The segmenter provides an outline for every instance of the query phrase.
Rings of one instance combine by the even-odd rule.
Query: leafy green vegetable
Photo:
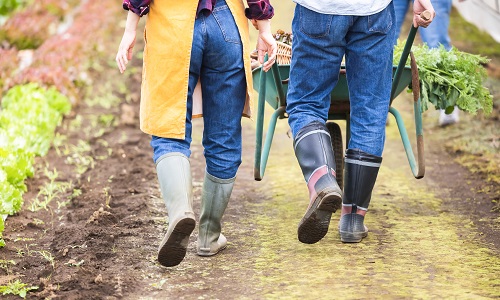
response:
[[[24,3],[26,1],[20,0],[4,0],[0,1],[0,15],[6,15],[13,11]]]
[[[5,245],[5,241],[3,240],[2,233],[4,230],[4,222],[3,215],[0,215],[0,247],[4,247]]]
[[[26,298],[27,293],[32,290],[35,290],[39,288],[38,286],[28,286],[27,284],[23,283],[18,279],[17,280],[13,282],[9,282],[9,284],[0,286],[0,293],[2,293],[2,295],[6,295],[10,294],[17,295],[23,298]]]
[[[418,66],[420,80],[422,104],[422,111],[428,110],[428,103],[431,103],[437,109],[445,109],[447,113],[451,113],[455,106],[464,111],[474,114],[481,110],[486,114],[492,113],[493,98],[488,89],[482,85],[487,76],[487,72],[483,65],[489,61],[484,57],[460,51],[453,47],[448,52],[443,46],[431,49],[425,45],[411,46]],[[401,57],[404,46],[404,42],[398,42],[394,50],[394,64],[398,63]]]
[[[26,152],[30,152],[39,155],[45,155],[50,147],[50,143],[53,138],[55,129],[60,123],[62,119],[62,115],[68,113],[71,108],[69,101],[66,97],[53,88],[49,89],[44,89],[35,84],[29,84],[12,87],[2,100],[2,104],[3,111],[0,115],[0,148],[15,149],[22,149]]]
[[[23,202],[22,196],[22,192],[14,187],[8,182],[0,182],[0,189],[2,192],[0,195],[0,214],[4,215],[7,214],[12,215],[20,210]]]
[[[50,148],[56,127],[60,124],[63,115],[71,110],[71,105],[68,99],[54,88],[46,89],[34,84],[29,84],[12,87],[2,99],[0,110],[0,215],[11,215],[16,213],[21,209],[23,202],[23,194],[26,190],[25,179],[32,176],[34,171],[33,167],[34,155],[44,156]],[[3,218],[0,224],[0,247],[5,244],[1,236],[3,230]]]
[[[17,150],[9,152],[4,149],[0,148],[0,182],[2,182],[3,173],[5,173],[5,177],[6,181],[10,183],[19,189],[25,191],[26,189],[24,183],[25,178],[33,176],[33,154],[21,150]]]

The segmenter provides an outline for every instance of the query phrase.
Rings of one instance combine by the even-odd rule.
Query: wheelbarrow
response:
[[[390,106],[388,110],[395,118],[411,170],[415,178],[419,179],[423,177],[425,172],[422,118],[419,78],[417,66],[411,48],[418,28],[412,26],[399,63],[393,67],[393,75]],[[277,120],[288,118],[285,111],[286,105],[286,96],[289,80],[290,65],[282,65],[274,64],[269,72],[264,72],[260,66],[253,70],[254,89],[258,92],[258,100],[254,173],[255,180],[260,181],[264,175],[276,126]],[[345,67],[341,67],[338,82],[331,94],[331,102],[326,125],[330,133],[335,157],[337,180],[339,186],[343,188],[343,154],[343,146],[342,133],[340,127],[334,120],[346,120],[346,146],[350,138],[350,109],[349,94]],[[416,128],[417,151],[418,163],[415,158],[409,138],[401,115],[392,105],[394,98],[407,88],[412,88],[414,104],[414,116]],[[269,122],[264,144],[263,145],[264,110],[266,101],[274,109]],[[405,65],[409,55],[411,62],[410,67]]]

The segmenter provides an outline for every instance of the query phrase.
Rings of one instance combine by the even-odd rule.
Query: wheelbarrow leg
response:
[[[254,177],[256,181],[261,181],[264,175],[276,126],[277,120],[280,116],[284,114],[286,108],[285,106],[281,106],[276,109],[272,115],[268,128],[264,145],[262,146],[265,104],[266,90],[266,79],[267,73],[261,69],[260,73],[259,86],[258,109],[257,113],[256,136],[255,165],[254,163]],[[271,70],[273,74],[274,79],[279,96],[279,103],[281,104],[285,103],[284,97],[285,97],[278,68],[276,64],[274,64]],[[267,55],[265,60],[267,62]]]
[[[264,175],[267,164],[268,159],[273,138],[277,122],[279,116],[283,114],[285,110],[285,107],[279,107],[272,115],[270,121],[265,140],[263,148],[261,142],[255,146],[261,148],[256,152],[254,174],[255,180],[260,181]],[[256,156],[259,155],[260,159]],[[262,135],[262,129],[261,131],[261,137]]]
[[[422,125],[422,116],[420,106],[420,100],[414,104],[416,129],[417,141],[418,165],[414,155],[410,141],[401,115],[395,108],[391,107],[389,111],[395,117],[402,140],[405,151],[413,174],[416,179],[424,178],[423,177],[425,173],[424,154],[423,134]]]
[[[265,104],[266,84],[266,73],[261,69],[260,73],[259,84],[259,92],[257,113],[256,136],[256,145],[254,163],[254,176],[255,180],[260,181],[262,180],[261,168],[262,146],[263,131],[264,113]]]

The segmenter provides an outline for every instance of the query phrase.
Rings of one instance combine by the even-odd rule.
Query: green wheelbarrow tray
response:
[[[268,159],[277,120],[285,118],[286,98],[290,69],[290,65],[280,65],[274,64],[269,72],[264,72],[260,67],[253,70],[254,89],[258,92],[258,103],[256,129],[256,140],[254,174],[255,180],[259,181],[263,178]],[[422,120],[422,114],[420,102],[420,90],[417,66],[413,55],[410,51],[417,29],[412,26],[401,57],[399,64],[393,67],[393,78],[391,94],[391,105],[394,98],[409,87],[412,87],[414,102],[414,112],[416,129],[418,165],[413,152],[412,147],[402,118],[399,112],[391,106],[387,110],[395,117],[407,157],[414,177],[418,179],[423,177],[425,172]],[[345,70],[343,66],[340,71],[338,82],[331,94],[331,103],[328,117],[328,121],[333,120],[346,120],[346,146],[350,137],[350,109],[349,94]],[[339,186],[343,187],[343,157],[337,153],[343,153],[342,137],[340,128],[335,122],[326,122],[332,138],[332,145],[336,154],[337,178]],[[264,110],[266,101],[274,110],[268,126],[264,144],[262,144],[263,137]],[[405,66],[409,55],[411,59],[411,67]]]

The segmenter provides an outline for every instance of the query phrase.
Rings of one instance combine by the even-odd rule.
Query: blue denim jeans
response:
[[[341,63],[345,54],[345,59],[351,111],[350,116],[351,136],[348,147],[356,148],[376,156],[381,156],[385,140],[385,125],[389,107],[392,77],[394,30],[394,11],[391,3],[389,6],[380,12],[369,16],[349,16],[320,14],[297,4],[292,25],[294,36],[289,86],[287,98],[287,111],[293,136],[303,127],[313,121],[327,122],[330,103],[330,95],[338,80]]]
[[[175,139],[153,136],[151,143],[154,153],[153,158],[155,163],[162,155],[173,152],[179,152],[189,157],[191,153],[190,149],[192,129],[192,121],[193,92],[199,78],[202,83],[203,105],[203,117],[204,125],[202,142],[206,161],[206,171],[213,176],[222,179],[234,178],[241,161],[242,144],[241,131],[241,119],[246,97],[246,83],[241,39],[233,17],[224,0],[218,0],[213,13],[207,16],[201,12],[195,22],[190,66],[186,118],[186,133],[184,139]]]
[[[427,28],[418,28],[423,42],[427,44],[431,48],[435,48],[442,44],[447,50],[451,50],[451,41],[448,33],[450,16],[452,5],[452,0],[431,0],[436,13],[436,16]],[[399,34],[411,1],[409,0],[393,0],[396,15],[397,29],[395,40],[399,37]]]

